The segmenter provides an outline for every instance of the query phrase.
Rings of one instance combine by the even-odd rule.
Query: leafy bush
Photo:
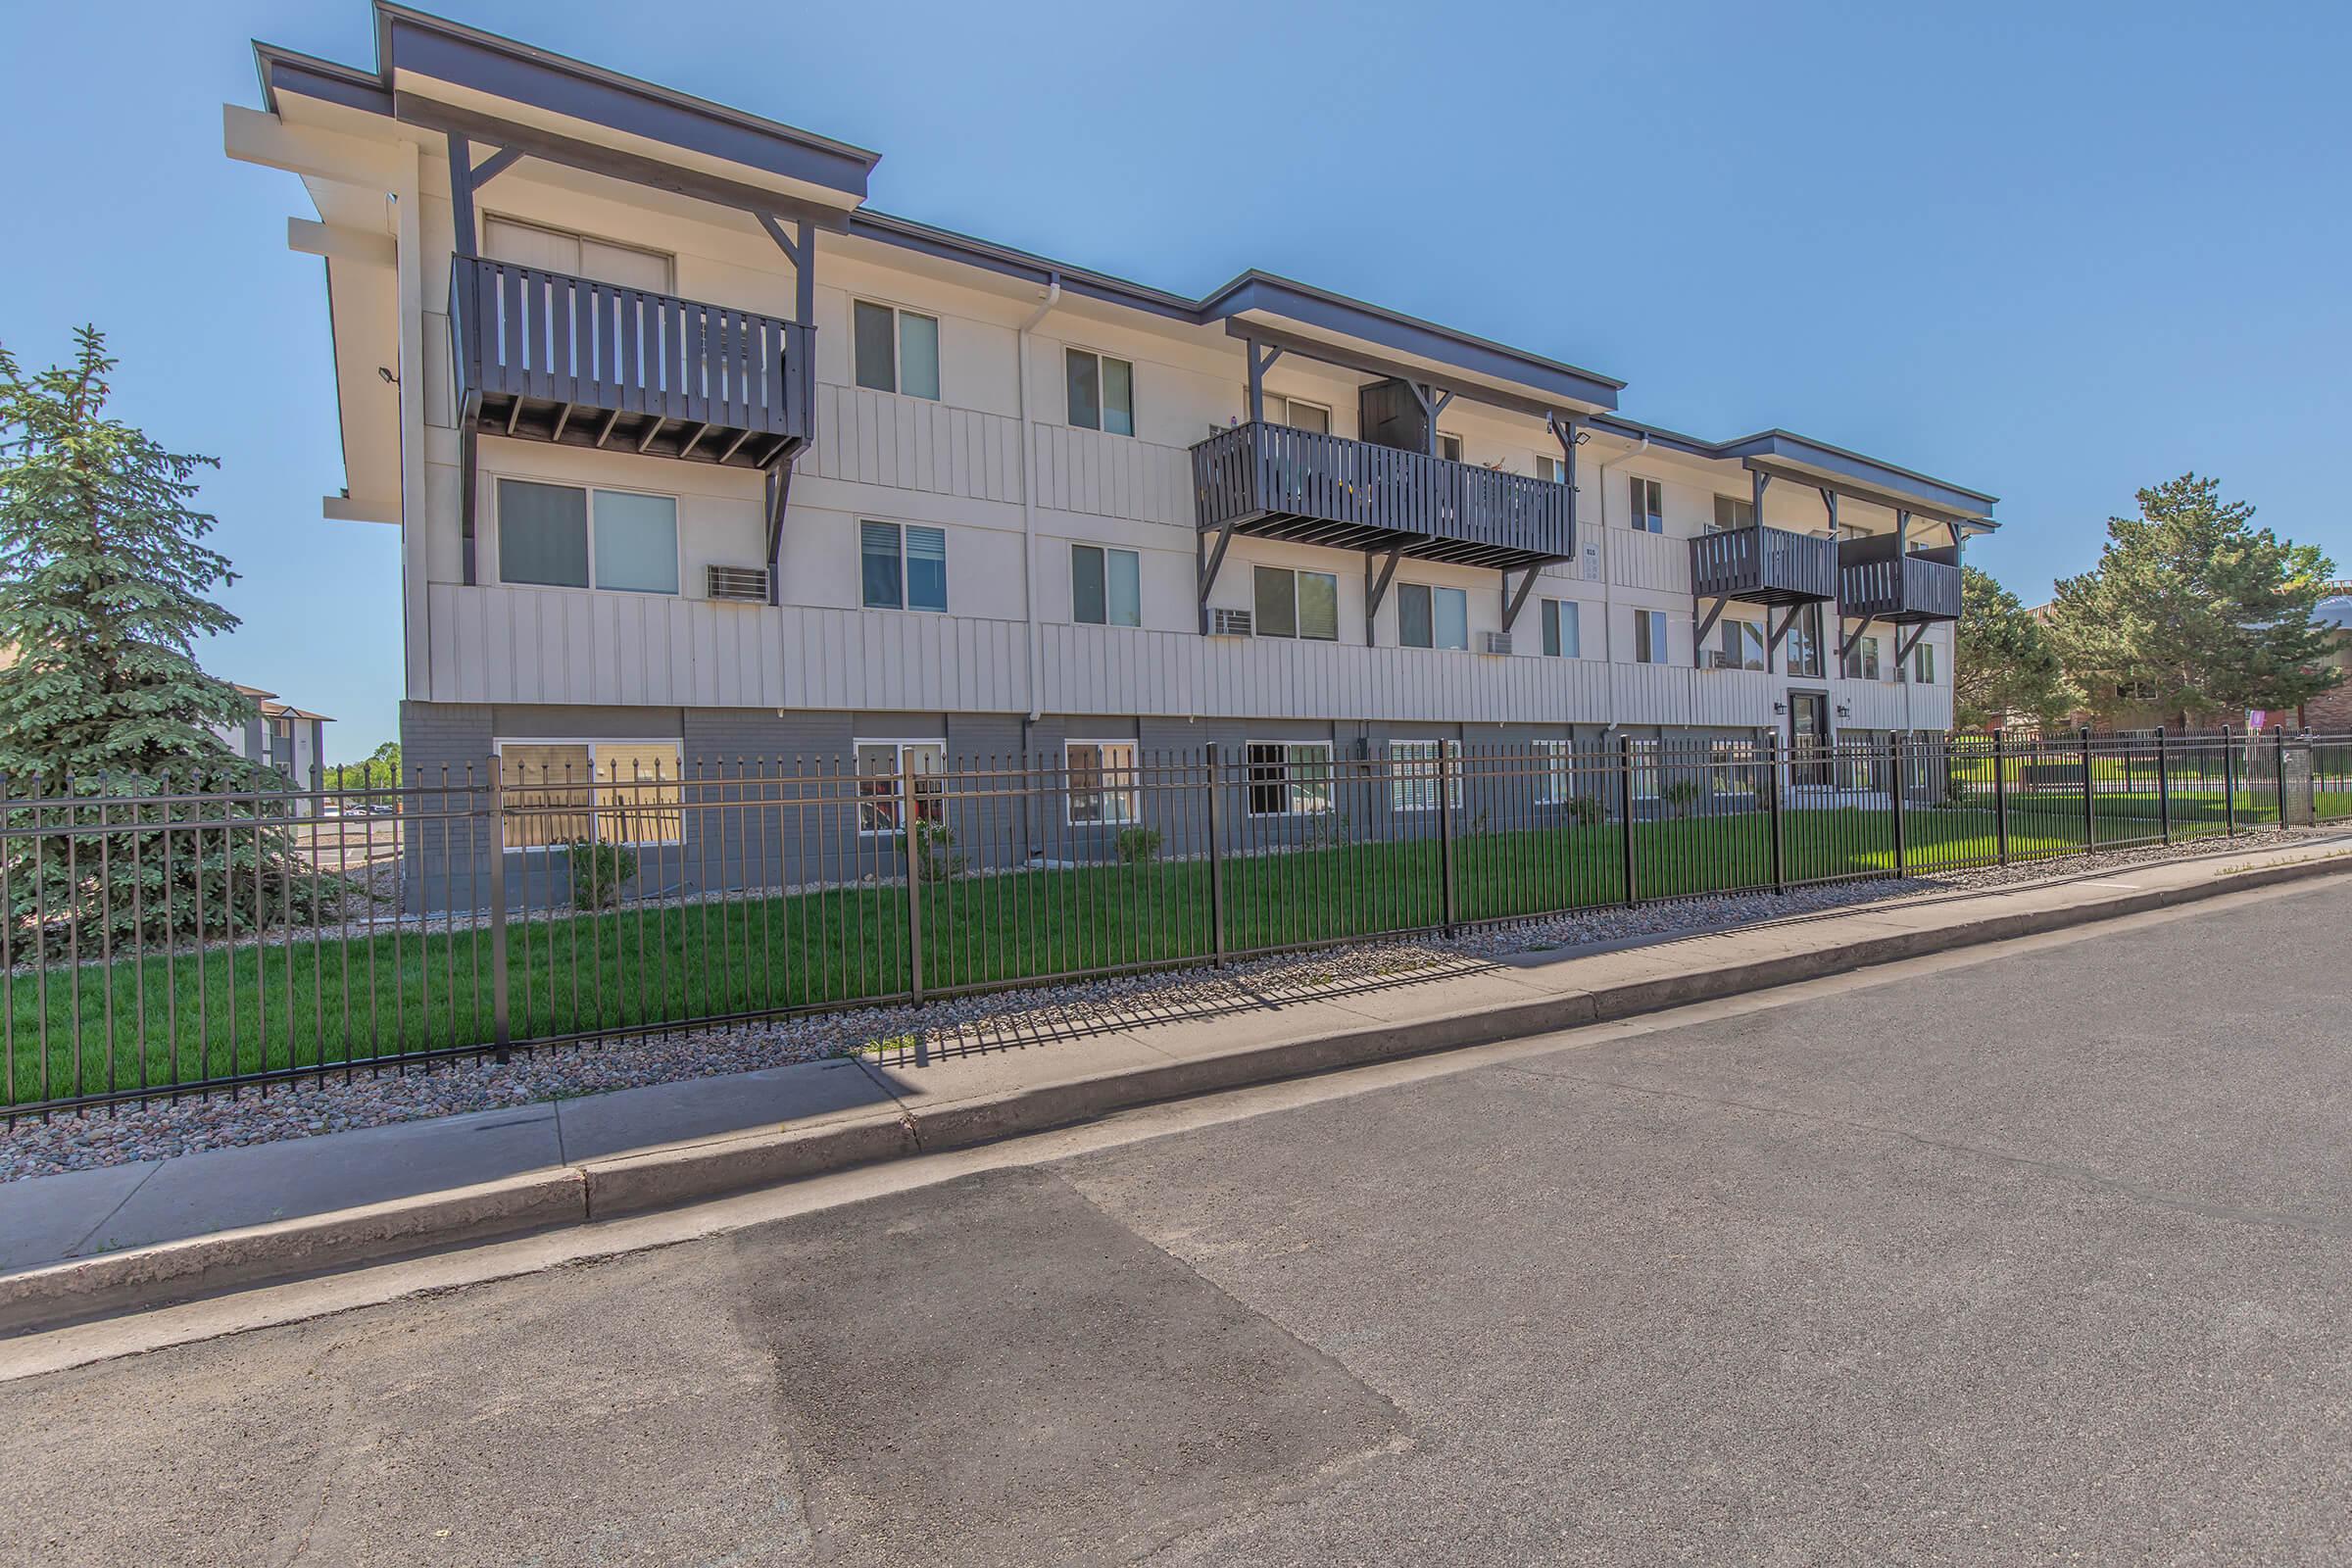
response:
[[[1604,815],[1602,806],[1598,798],[1589,795],[1578,795],[1570,798],[1564,804],[1565,814],[1574,825],[1585,827],[1596,826]]]
[[[1700,797],[1700,787],[1696,780],[1684,778],[1667,783],[1661,790],[1661,799],[1677,817],[1687,815],[1690,808],[1696,804]]]
[[[1122,829],[1116,836],[1115,844],[1118,860],[1123,864],[1132,865],[1150,861],[1155,858],[1162,846],[1162,835],[1158,830],[1140,826],[1133,826]]]
[[[919,874],[924,881],[944,881],[961,873],[964,868],[963,858],[956,853],[954,832],[945,822],[930,818],[918,817],[914,825],[915,852],[920,856]],[[908,853],[907,836],[901,832],[896,841],[902,856]]]
[[[581,838],[566,842],[572,900],[576,908],[590,911],[617,906],[624,886],[636,875],[639,861],[634,851],[625,846]]]

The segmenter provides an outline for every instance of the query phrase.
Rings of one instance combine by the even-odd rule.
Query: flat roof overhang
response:
[[[1621,439],[1642,440],[1670,452],[1712,461],[1737,461],[1746,469],[1780,480],[1830,489],[1842,498],[1893,510],[1973,532],[1990,532],[2000,525],[1989,514],[1999,498],[1778,428],[1716,443],[1611,414],[1599,414],[1590,420],[1594,429]]]

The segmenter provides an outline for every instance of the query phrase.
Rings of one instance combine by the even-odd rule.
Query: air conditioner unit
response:
[[[1487,655],[1508,655],[1512,653],[1512,634],[1506,631],[1489,630],[1483,633],[1483,650]]]
[[[1580,563],[1582,581],[1594,582],[1600,581],[1600,557],[1598,545],[1588,543],[1582,546]]]
[[[707,566],[706,593],[710,600],[766,605],[769,595],[769,576],[767,568],[710,564]]]
[[[1218,609],[1212,612],[1212,635],[1242,637],[1253,636],[1253,613],[1250,610],[1237,609]]]
[[[1716,647],[1699,650],[1698,667],[1707,670],[1718,670],[1733,667],[1724,650]]]

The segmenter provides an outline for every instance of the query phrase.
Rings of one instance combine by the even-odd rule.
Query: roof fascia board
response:
[[[897,217],[864,209],[850,217],[846,232],[855,237],[910,250],[942,261],[971,266],[1044,285],[1058,277],[1065,292],[1136,309],[1195,325],[1200,320],[1198,305],[1177,295]]]
[[[1391,350],[1454,367],[1458,369],[1534,388],[1564,401],[1613,411],[1621,381],[1278,277],[1252,271],[1209,296],[1200,307],[1203,321],[1257,312],[1376,343]]]
[[[1419,366],[1391,360],[1261,322],[1227,318],[1224,324],[1228,336],[1264,345],[1369,375],[1419,382],[1470,401],[1542,419],[1551,416],[1580,416],[1582,412],[1562,402],[1549,402],[1514,391],[1455,377]]]
[[[376,74],[256,41],[253,50],[265,107],[272,114],[278,113],[277,95],[280,90],[391,118],[394,112],[392,94]]]
[[[1845,477],[1810,471],[1761,458],[1749,457],[1740,460],[1747,469],[1787,483],[1829,490],[1840,498],[1906,514],[1933,522],[1997,528],[1997,523],[1978,511],[1946,509],[1931,499],[1907,496],[1861,484]]]
[[[838,232],[847,229],[847,213],[840,209],[797,200],[787,194],[511,122],[402,90],[395,95],[397,119],[403,123],[490,143],[541,160],[735,209],[802,220]]]
[[[378,3],[378,69],[387,84],[405,73],[445,81],[550,112],[863,200],[877,154],[405,8]]]
[[[1742,459],[1761,458],[1818,468],[1862,485],[1893,493],[1920,495],[1928,504],[1965,519],[1981,517],[1998,499],[1863,455],[1776,429],[1724,444],[1727,455]]]

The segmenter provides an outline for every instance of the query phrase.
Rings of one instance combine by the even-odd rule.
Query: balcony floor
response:
[[[697,423],[651,415],[515,395],[484,394],[474,426],[480,434],[675,459],[752,469],[766,467],[790,440],[770,430],[750,430],[718,422]]]
[[[1234,530],[1241,535],[1366,553],[1386,553],[1401,548],[1406,558],[1456,564],[1515,570],[1558,558],[1527,550],[1291,514],[1257,512],[1236,521]]]

